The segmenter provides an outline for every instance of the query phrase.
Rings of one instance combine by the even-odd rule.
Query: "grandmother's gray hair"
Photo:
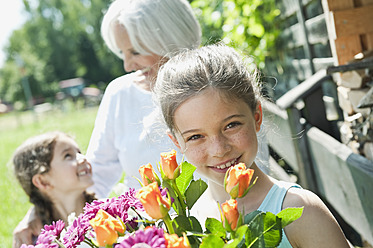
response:
[[[190,5],[187,0],[116,0],[111,4],[104,17],[101,26],[101,34],[109,49],[119,57],[123,59],[114,38],[114,32],[113,25],[116,21],[123,26],[128,33],[131,43],[135,51],[145,55],[155,54],[163,56],[169,57],[180,50],[186,48],[190,49],[197,48],[201,42],[201,29]]]
[[[240,54],[230,47],[220,44],[215,44],[192,50],[182,52],[172,58],[165,64],[160,69],[154,89],[154,99],[160,108],[165,122],[173,135],[177,129],[174,122],[174,115],[177,108],[184,102],[190,98],[199,94],[206,89],[210,88],[218,90],[224,98],[230,101],[243,100],[250,108],[253,112],[256,110],[260,96],[260,90],[257,69],[249,70],[248,65]]]

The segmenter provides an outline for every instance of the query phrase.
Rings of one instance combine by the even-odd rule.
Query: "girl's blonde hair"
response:
[[[29,197],[30,202],[34,204],[36,212],[41,219],[43,224],[50,224],[53,220],[53,205],[49,198],[44,194],[42,194],[38,188],[33,184],[32,179],[34,175],[46,173],[50,171],[55,145],[60,137],[66,137],[73,138],[63,132],[55,131],[53,132],[48,132],[28,139],[15,150],[13,157],[13,163],[15,176],[25,192]],[[93,194],[85,193],[86,200],[90,202],[94,200],[95,198]]]
[[[259,84],[257,78],[257,70],[249,71],[247,65],[239,54],[234,49],[222,44],[215,44],[192,50],[184,51],[172,58],[165,64],[160,69],[154,89],[155,100],[161,109],[164,120],[172,133],[175,133],[176,129],[173,117],[176,110],[180,105],[188,99],[203,92],[206,89],[210,88],[218,90],[226,99],[233,100],[243,100],[250,107],[253,112],[256,110],[260,95],[259,90]]]
[[[155,54],[168,57],[182,49],[186,48],[190,49],[199,47],[201,40],[201,30],[198,22],[188,1],[186,0],[115,0],[110,6],[103,19],[101,27],[101,34],[105,42],[111,51],[121,58],[120,50],[115,42],[113,25],[116,21],[123,26],[127,32],[134,50],[145,55]]]

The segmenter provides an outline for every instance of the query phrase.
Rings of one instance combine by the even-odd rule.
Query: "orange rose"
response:
[[[228,192],[233,199],[240,197],[238,198],[244,197],[247,193],[249,189],[250,182],[254,173],[254,170],[250,169],[246,169],[246,167],[244,163],[240,163],[228,169],[224,183],[225,188],[226,192]]]
[[[177,151],[173,150],[170,152],[165,152],[161,153],[161,163],[162,171],[163,171],[166,178],[171,179],[171,180],[177,178],[180,174],[180,168],[176,160],[176,152]]]
[[[171,206],[171,203],[169,199],[164,198],[161,194],[160,190],[159,190],[157,182],[153,182],[153,183],[143,187],[136,193],[136,197],[139,199],[143,206],[146,212],[151,218],[156,219],[160,219],[164,218],[167,214]]]
[[[139,168],[139,172],[141,176],[144,186],[146,186],[151,183],[156,181],[160,184],[159,179],[154,170],[151,164],[149,163],[145,165],[144,165]]]
[[[176,234],[170,234],[166,233],[165,232],[164,237],[166,241],[166,247],[169,248],[189,248],[191,247],[189,242],[188,238],[184,236],[185,237],[178,237],[178,235]]]
[[[224,217],[225,217],[225,221],[227,221],[232,230],[234,230],[236,229],[239,218],[239,213],[237,207],[237,201],[234,199],[230,199],[221,205]]]
[[[97,212],[97,213],[94,219],[91,219],[89,222],[93,228],[96,234],[96,238],[98,243],[100,247],[104,247],[107,245],[111,245],[117,241],[118,236],[118,232],[120,233],[124,233],[124,228],[119,220],[118,220],[109,214],[105,211],[101,209]]]

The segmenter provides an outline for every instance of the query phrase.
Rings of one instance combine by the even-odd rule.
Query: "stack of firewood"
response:
[[[342,142],[349,146],[355,152],[365,156],[369,159],[373,160],[373,68],[366,68],[364,69],[352,70],[339,73],[339,76],[337,80],[339,105],[343,111],[344,117],[344,122],[340,129]],[[364,61],[373,61],[373,56],[364,58]],[[352,64],[351,63],[353,69],[353,62]]]
[[[373,95],[373,87],[372,72],[373,68],[368,66],[364,68],[354,69],[353,66],[354,62],[369,61],[373,61],[372,50],[373,52],[373,0],[322,0],[328,32],[330,44],[335,66],[341,66],[352,65],[349,69],[337,73],[338,95],[339,104],[343,111],[344,115],[344,122],[341,128],[341,141],[351,147],[353,151],[373,160]],[[360,58],[356,57],[357,53]]]

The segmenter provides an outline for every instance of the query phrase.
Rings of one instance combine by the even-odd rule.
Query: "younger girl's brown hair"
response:
[[[40,217],[43,224],[49,224],[54,221],[53,204],[48,197],[39,190],[32,182],[34,175],[46,173],[50,171],[55,145],[57,141],[60,137],[71,137],[63,132],[56,131],[52,132],[48,132],[28,139],[17,148],[13,156],[13,163],[15,175],[23,189],[29,197],[29,200],[35,207],[36,214]],[[89,194],[84,192],[85,197],[87,202],[91,202],[95,199],[94,194]]]

